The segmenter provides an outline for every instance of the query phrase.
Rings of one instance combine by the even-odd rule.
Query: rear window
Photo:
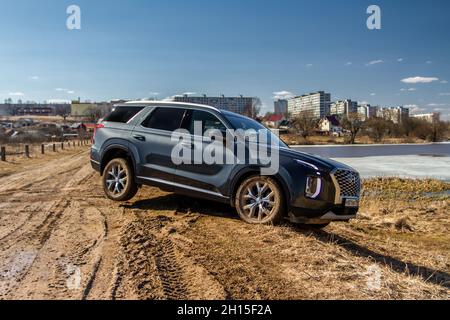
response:
[[[103,121],[110,122],[122,123],[126,123],[129,121],[136,115],[145,108],[143,107],[117,107],[113,109],[113,110]]]
[[[180,128],[182,121],[184,117],[185,111],[184,109],[170,108],[156,108],[142,124],[143,127],[154,129],[169,131],[174,131]]]

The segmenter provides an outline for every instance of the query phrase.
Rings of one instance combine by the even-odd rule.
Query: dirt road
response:
[[[236,219],[236,213],[231,207],[166,193],[154,188],[142,188],[135,200],[122,204],[114,203],[106,199],[100,186],[99,176],[90,168],[87,150],[64,153],[58,158],[48,160],[42,159],[16,172],[10,171],[0,179],[0,299],[318,299],[416,299],[450,299],[449,248],[446,243],[432,251],[419,244],[405,247],[411,240],[370,232],[357,222],[346,225],[336,224],[319,233],[288,224],[280,227],[248,225]]]

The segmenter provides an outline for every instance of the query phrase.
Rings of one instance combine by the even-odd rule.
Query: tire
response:
[[[110,161],[106,166],[104,170],[102,179],[104,192],[109,199],[120,202],[131,200],[136,194],[138,190],[138,187],[134,180],[134,176],[133,171],[127,160],[121,158],[117,158]]]
[[[275,225],[280,223],[284,219],[285,205],[284,197],[280,187],[276,181],[270,177],[258,176],[253,176],[246,179],[240,186],[235,196],[235,206],[241,219],[246,222],[252,224],[270,224]]]

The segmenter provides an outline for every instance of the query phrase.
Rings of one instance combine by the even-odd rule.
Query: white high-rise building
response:
[[[336,115],[340,116],[343,115],[347,115],[358,112],[358,106],[357,102],[349,99],[345,99],[347,100],[343,100],[337,101],[332,103],[330,107],[330,114],[332,115]]]
[[[288,100],[288,111],[291,117],[295,117],[299,115],[305,111],[310,112],[314,118],[322,118],[330,114],[331,94],[327,93],[323,91],[318,91],[318,92],[307,94],[300,96],[295,97]]]

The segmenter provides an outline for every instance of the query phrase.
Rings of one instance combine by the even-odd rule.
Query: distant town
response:
[[[316,135],[325,136],[344,137],[346,143],[355,143],[357,136],[363,132],[375,142],[379,142],[386,136],[433,141],[445,140],[448,129],[448,123],[441,121],[439,113],[421,114],[411,114],[409,109],[402,106],[375,106],[365,103],[359,103],[350,99],[331,101],[331,94],[324,91],[319,91],[291,97],[287,99],[278,99],[274,101],[273,111],[261,115],[261,100],[256,97],[235,96],[237,97],[218,96],[214,97],[205,95],[198,96],[188,95],[178,95],[171,98],[172,101],[207,105],[241,114],[256,119],[272,129],[279,129],[282,133],[297,136],[302,136],[303,140]],[[28,117],[59,117],[72,123],[74,127],[88,129],[110,112],[115,105],[127,102],[126,100],[114,100],[106,102],[99,102],[81,101],[80,98],[70,103],[41,103],[6,100],[0,106],[0,128],[9,129],[16,127],[33,126],[33,120],[22,119]],[[20,121],[7,121],[6,117],[21,117]]]

